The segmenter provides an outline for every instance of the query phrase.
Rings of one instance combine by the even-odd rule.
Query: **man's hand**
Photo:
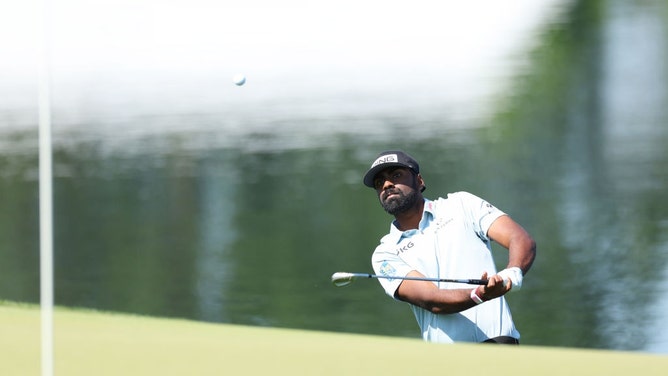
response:
[[[487,301],[502,296],[512,289],[512,282],[510,281],[504,284],[504,280],[502,276],[497,274],[488,279],[487,285],[481,286],[477,288],[476,293],[483,301]],[[484,272],[481,279],[487,279],[487,272]]]

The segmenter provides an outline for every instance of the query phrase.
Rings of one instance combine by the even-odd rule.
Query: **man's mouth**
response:
[[[399,196],[400,194],[400,192],[396,191],[388,191],[384,193],[383,199],[384,201],[388,199],[393,196]]]

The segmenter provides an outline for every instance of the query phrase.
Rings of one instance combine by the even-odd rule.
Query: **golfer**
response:
[[[536,243],[525,230],[507,215],[486,201],[467,192],[449,193],[447,197],[431,200],[424,198],[422,193],[426,187],[418,164],[414,158],[399,149],[380,153],[364,176],[364,185],[375,189],[382,207],[395,218],[390,227],[390,232],[381,239],[372,256],[372,265],[377,275],[460,279],[479,278],[488,279],[487,285],[474,286],[451,283],[393,279],[378,279],[386,293],[395,299],[409,303],[419,325],[424,340],[438,343],[477,342],[519,344],[520,335],[513,322],[510,310],[504,296],[507,292],[521,289],[523,277],[528,271],[535,257]],[[497,273],[491,251],[491,240],[509,250],[509,260],[506,268]]]

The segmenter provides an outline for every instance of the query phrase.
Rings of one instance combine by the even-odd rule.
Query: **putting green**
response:
[[[183,320],[153,318],[57,308],[55,312],[55,375],[218,375],[293,374],[297,375],[360,374],[416,374],[434,372],[458,375],[480,373],[496,375],[655,375],[664,374],[668,368],[668,357],[639,353],[535,347],[529,346],[512,347],[474,344],[436,345],[413,339],[281,329],[276,329],[205,323]],[[40,371],[40,315],[38,307],[0,302],[0,375],[38,375]]]

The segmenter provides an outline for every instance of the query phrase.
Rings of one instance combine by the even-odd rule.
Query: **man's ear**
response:
[[[424,181],[421,175],[421,174],[418,173],[417,176],[417,180],[418,186],[420,190],[420,192],[424,192],[424,191],[426,188],[425,182]]]

